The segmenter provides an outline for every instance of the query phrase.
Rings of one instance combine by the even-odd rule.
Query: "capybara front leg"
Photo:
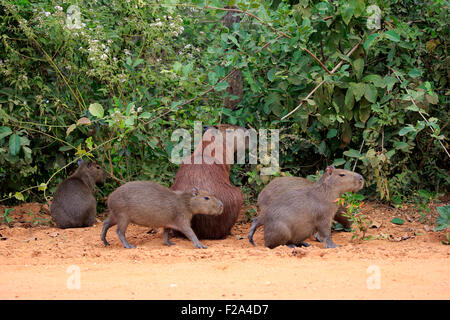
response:
[[[192,229],[191,227],[185,227],[179,230],[182,232],[194,243],[194,247],[197,248],[201,248],[206,249],[207,247],[200,243],[196,235]]]

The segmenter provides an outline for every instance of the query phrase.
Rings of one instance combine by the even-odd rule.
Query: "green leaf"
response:
[[[329,139],[335,137],[337,135],[338,131],[337,129],[330,129],[328,132],[326,137]]]
[[[413,126],[409,125],[406,127],[405,127],[399,131],[399,135],[402,136],[406,135],[407,133],[415,131],[413,132],[417,131],[416,130]]]
[[[393,31],[395,30],[390,30],[386,32],[385,31],[385,36],[390,40],[394,42],[398,42],[400,41],[400,37],[397,32]]]
[[[367,50],[374,42],[378,37],[379,35],[379,33],[374,33],[370,35],[369,35],[363,45],[364,49]]]
[[[24,201],[24,197],[22,193],[20,192],[16,192],[14,195],[15,198],[20,201]]]
[[[369,102],[374,103],[375,103],[377,99],[377,95],[378,93],[376,87],[372,85],[365,85],[365,89],[364,96]]]
[[[144,60],[142,59],[138,59],[133,63],[132,67],[134,68],[140,64],[144,62]]]
[[[41,183],[38,187],[38,191],[45,191],[47,188],[47,184],[43,183]]]
[[[3,126],[1,127],[0,128],[0,139],[2,139],[10,135],[11,133],[12,135],[12,131],[9,127]]]
[[[394,77],[389,76],[385,76],[383,80],[386,86],[386,88],[388,91],[392,91],[394,85],[398,80]]]
[[[68,151],[73,149],[73,147],[71,146],[66,145],[61,147],[58,149],[58,150],[62,152]]]
[[[400,141],[396,141],[393,145],[395,149],[398,149],[406,152],[407,151],[409,150],[409,145],[405,142]]]
[[[353,95],[356,101],[359,101],[363,96],[365,92],[365,84],[363,83],[349,83],[350,87],[352,90]]]
[[[215,85],[217,83],[218,79],[217,74],[215,72],[211,71],[208,74],[209,84],[211,85]]]
[[[140,114],[139,118],[145,119],[149,119],[151,117],[151,113],[149,112],[142,112],[144,113]]]
[[[354,105],[355,101],[353,94],[353,90],[352,87],[349,87],[347,90],[344,101],[346,110],[352,110]]]
[[[345,151],[343,154],[349,157],[356,158],[360,158],[362,156],[359,151],[354,149],[350,149],[350,150]]]
[[[399,225],[403,225],[405,221],[403,219],[399,218],[394,218],[390,221],[393,223]]]
[[[215,91],[219,92],[224,90],[228,88],[228,82],[226,81],[224,81],[220,83],[215,86]]]
[[[352,64],[354,72],[356,76],[357,80],[360,80],[362,76],[364,68],[364,59],[360,58],[359,58],[355,60],[354,60]]]
[[[337,159],[335,159],[332,165],[336,167],[337,167],[346,163],[346,160],[341,158]]]
[[[439,231],[444,230],[448,228],[450,228],[450,205],[446,205],[446,206],[437,207],[437,210],[440,216],[436,219],[436,222],[437,226],[435,227],[435,231]]]
[[[422,74],[423,73],[419,70],[415,68],[415,69],[410,70],[408,73],[409,76],[413,78],[416,78],[421,76]]]
[[[98,103],[94,103],[89,105],[89,111],[91,114],[92,115],[98,118],[103,118],[104,114],[104,110],[102,106]]]
[[[386,86],[383,82],[383,78],[380,75],[376,74],[371,74],[364,77],[363,76],[362,82],[369,82],[375,85],[376,87],[383,88]]]
[[[9,147],[10,153],[12,156],[16,156],[19,153],[21,145],[21,141],[20,136],[16,134],[12,134],[10,137],[9,142]]]
[[[354,13],[354,8],[348,3],[346,4],[345,4],[341,13],[342,18],[345,24],[348,25]]]
[[[273,81],[275,77],[276,70],[277,69],[273,68],[272,69],[271,68],[267,74],[267,78],[269,79],[269,81],[273,82]]]

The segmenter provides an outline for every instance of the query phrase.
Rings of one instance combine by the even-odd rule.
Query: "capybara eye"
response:
[[[344,174],[339,174],[339,176],[343,177],[344,176],[346,175]]]
[[[208,197],[204,197],[205,200],[210,200],[210,198]]]

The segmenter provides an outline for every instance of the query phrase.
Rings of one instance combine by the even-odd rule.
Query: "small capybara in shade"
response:
[[[277,195],[284,192],[288,189],[294,189],[305,188],[313,186],[315,184],[310,180],[305,178],[292,176],[287,176],[285,177],[278,177],[272,180],[261,192],[258,196],[258,205],[260,209],[263,206],[267,206]],[[333,219],[338,222],[345,228],[349,228],[351,225],[351,221],[346,217],[342,215],[347,211],[340,205]]]
[[[92,161],[80,161],[79,166],[75,172],[58,186],[54,194],[50,209],[51,214],[58,228],[65,228],[88,227],[94,224],[96,216],[96,209],[97,203],[93,193],[95,184],[103,185],[106,178],[106,171],[98,164]]]
[[[232,141],[226,141],[226,132],[236,130],[237,134],[245,134],[246,130],[240,127],[226,124],[223,124],[207,128],[203,136],[204,140],[194,151],[186,163],[185,159],[178,169],[174,183],[171,187],[172,190],[186,191],[191,189],[195,186],[208,191],[223,203],[223,213],[219,216],[196,215],[191,222],[192,228],[199,238],[204,239],[222,239],[229,235],[232,227],[235,223],[238,217],[243,201],[243,195],[240,189],[232,185],[229,177],[231,166],[227,160],[226,162],[227,157],[234,156],[235,148],[232,154],[225,154],[226,147],[227,143],[232,143]],[[212,157],[203,153],[212,141],[206,138],[212,129],[218,130],[222,133],[223,139],[223,154],[213,154]],[[194,158],[199,156],[203,156],[201,164],[195,164]],[[215,163],[214,159],[220,159],[222,163]]]
[[[186,235],[194,244],[194,248],[207,248],[199,242],[197,237],[191,228],[190,223],[194,214],[221,215],[223,207],[222,203],[209,193],[194,187],[190,192],[176,192],[169,189],[156,183],[147,181],[137,181],[133,182],[129,182],[116,189],[108,198],[109,217],[104,221],[101,238],[105,245],[109,245],[106,239],[106,234],[109,228],[117,224],[117,234],[122,243],[125,248],[136,248],[126,240],[125,234],[128,224],[131,223],[151,227],[164,227],[164,242],[169,246],[173,244],[169,239],[169,230],[174,229],[179,231]]]
[[[338,207],[335,200],[344,193],[351,191],[355,192],[361,189],[364,184],[364,180],[362,176],[351,171],[340,169],[336,169],[332,166],[328,166],[321,178],[311,187],[295,189],[288,189],[284,192],[276,195],[268,204],[261,207],[261,214],[254,219],[248,236],[250,242],[254,245],[253,238],[253,234],[259,226],[264,225],[264,238],[265,246],[272,248],[281,245],[287,245],[291,247],[304,245],[309,247],[309,243],[303,242],[315,232],[318,232],[320,237],[325,242],[325,248],[333,248],[337,246],[331,239],[331,223]]]

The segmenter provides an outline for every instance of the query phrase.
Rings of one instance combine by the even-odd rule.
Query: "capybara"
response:
[[[279,193],[283,193],[287,189],[294,189],[305,188],[313,186],[315,184],[310,180],[305,178],[292,176],[287,176],[285,177],[278,177],[272,180],[261,192],[258,196],[258,204],[259,208],[266,205],[272,201],[272,199],[276,198]],[[338,222],[345,228],[349,228],[351,225],[351,221],[346,217],[342,215],[347,211],[340,205],[333,219]]]
[[[96,216],[96,209],[97,203],[93,193],[95,184],[103,185],[106,178],[106,171],[98,164],[92,161],[81,161],[76,171],[59,185],[56,190],[50,208],[51,214],[58,228],[65,228],[88,227],[94,224]]]
[[[238,135],[245,134],[246,130],[240,127],[226,124],[222,124],[211,127],[207,127],[204,133],[202,143],[198,145],[191,156],[186,159],[184,159],[177,172],[174,183],[171,187],[172,190],[176,190],[183,191],[190,190],[195,186],[208,191],[223,203],[223,213],[219,216],[196,215],[191,222],[192,228],[199,238],[204,239],[221,239],[230,234],[230,230],[237,220],[243,201],[243,195],[240,189],[232,185],[229,177],[231,166],[227,160],[229,156],[233,157],[236,150],[236,144],[231,154],[226,154],[226,145],[237,141],[226,141],[227,131],[234,131]],[[212,143],[212,139],[208,141],[212,129],[220,131],[223,137],[223,154],[214,154],[211,156],[204,153],[204,150]],[[195,164],[194,158],[202,156],[202,164]],[[217,163],[213,161],[219,159],[221,163]],[[247,140],[245,140],[246,147],[248,147]]]
[[[364,180],[362,176],[351,171],[340,169],[336,169],[332,166],[328,166],[321,178],[311,187],[295,189],[289,188],[283,193],[278,194],[267,205],[262,207],[260,216],[256,217],[253,221],[248,237],[249,241],[254,245],[253,234],[259,226],[264,225],[264,238],[265,246],[272,248],[281,245],[287,245],[291,247],[303,245],[308,246],[310,245],[304,241],[317,231],[320,237],[325,242],[325,248],[333,248],[337,246],[331,239],[331,223],[338,207],[335,200],[344,193],[351,191],[355,192],[361,189],[364,184]]]
[[[212,195],[204,190],[200,190],[195,187],[190,192],[175,192],[165,187],[154,182],[146,181],[136,181],[124,184],[111,193],[108,199],[109,216],[103,223],[101,238],[105,246],[109,244],[106,239],[106,234],[109,228],[117,224],[117,234],[122,243],[125,248],[136,248],[126,240],[125,234],[128,224],[131,223],[151,227],[164,227],[164,242],[169,246],[173,244],[169,239],[169,230],[174,229],[179,231],[186,235],[194,244],[194,248],[207,248],[200,243],[196,235],[190,226],[191,219],[196,214],[221,215],[223,208],[223,204]]]

